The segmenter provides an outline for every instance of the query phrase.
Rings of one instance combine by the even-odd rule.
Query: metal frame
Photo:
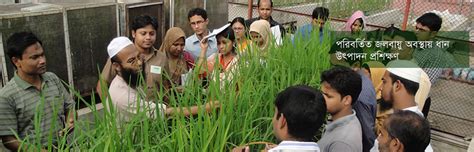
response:
[[[2,76],[2,81],[0,85],[2,88],[8,81],[8,77],[6,63],[6,58],[3,45],[2,32],[0,32],[0,55],[1,59],[0,57],[1,63],[0,61],[2,68],[2,72],[1,70],[0,76]]]
[[[63,20],[64,38],[65,44],[66,58],[67,68],[68,78],[68,82],[71,87],[69,88],[74,88],[73,70],[72,61],[71,49],[70,45],[69,32],[69,28],[68,24],[67,13],[66,9],[63,9]],[[73,93],[70,93],[71,96],[73,96]],[[74,90],[68,90],[71,92]]]

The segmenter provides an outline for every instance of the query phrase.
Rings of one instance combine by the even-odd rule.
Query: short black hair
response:
[[[385,120],[384,128],[386,129],[390,137],[396,138],[402,143],[406,152],[423,152],[430,143],[430,124],[426,119],[419,115],[414,112],[407,110],[397,110]]]
[[[439,31],[441,28],[442,22],[442,18],[437,15],[437,14],[430,12],[431,13],[426,13],[421,16],[415,20],[417,21],[415,22],[422,24],[420,25],[426,26],[432,31]]]
[[[145,27],[149,25],[152,25],[153,27],[153,29],[157,30],[158,28],[158,23],[156,17],[155,17],[148,15],[141,15],[136,17],[135,17],[131,25],[130,24],[130,28],[132,31],[136,31],[138,29]]]
[[[340,66],[336,66],[332,68],[323,72],[321,76],[321,83],[326,82],[327,83],[343,97],[347,95],[350,95],[352,99],[351,104],[352,105],[354,105],[357,100],[362,89],[362,80],[360,75],[351,69],[347,67]]]
[[[7,51],[6,53],[11,60],[13,57],[20,59],[22,59],[22,56],[24,52],[28,47],[37,43],[40,43],[38,44],[42,45],[42,41],[35,35],[31,32],[19,32],[12,34],[7,40]],[[12,64],[16,67],[13,63],[12,59]]]
[[[313,10],[312,15],[312,19],[322,19],[326,21],[327,19],[328,21],[329,16],[329,12],[328,8],[322,7],[317,7]]]
[[[396,27],[392,24],[392,25],[384,30],[383,33],[384,36],[390,36],[388,37],[393,38],[393,35],[396,33],[394,32],[401,31],[400,29]]]
[[[307,141],[314,141],[314,137],[319,133],[319,129],[325,121],[326,115],[326,106],[324,98],[320,91],[312,87],[305,85],[298,85],[296,86],[292,86],[287,88],[278,94],[275,101],[275,105],[277,109],[277,119],[279,119],[281,115],[285,116],[288,127],[288,132],[291,136],[300,140]]]
[[[389,76],[390,76],[392,80],[392,84],[396,82],[395,81],[399,80],[404,86],[409,94],[415,96],[416,93],[419,88],[419,83],[415,82],[409,80],[398,76],[390,72],[389,71]]]
[[[201,16],[205,21],[207,18],[207,14],[206,10],[205,10],[201,8],[195,8],[191,9],[188,13],[188,20],[190,20],[190,18],[196,15]]]
[[[260,7],[260,4],[261,0],[258,0],[257,3],[257,7]],[[271,5],[271,8],[273,8],[273,1],[271,0],[269,0]]]

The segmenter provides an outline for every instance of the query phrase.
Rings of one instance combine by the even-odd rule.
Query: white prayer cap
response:
[[[422,71],[422,70],[416,63],[406,60],[396,60],[392,61],[387,64],[387,71],[402,78],[418,83],[420,83],[420,79]]]
[[[117,37],[112,40],[109,44],[107,48],[108,54],[110,59],[111,58],[113,57],[117,54],[123,49],[128,46],[134,43],[129,39],[129,38],[121,36],[122,37]]]

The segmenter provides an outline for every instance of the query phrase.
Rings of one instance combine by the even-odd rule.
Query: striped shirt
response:
[[[74,105],[74,101],[66,90],[61,81],[56,75],[50,72],[47,72],[41,75],[41,90],[36,89],[33,85],[23,80],[15,73],[14,77],[0,90],[0,136],[8,136],[17,133],[21,140],[27,140],[27,142],[35,144],[40,143],[43,145],[48,145],[48,139],[52,139],[52,143],[55,144],[57,140],[58,133],[64,126],[65,115],[67,110],[71,109]],[[38,126],[39,128],[35,127],[35,121]],[[39,137],[40,141],[35,140]]]
[[[320,152],[320,149],[317,143],[313,142],[308,142],[290,141],[282,141],[278,146],[269,150],[268,152]]]

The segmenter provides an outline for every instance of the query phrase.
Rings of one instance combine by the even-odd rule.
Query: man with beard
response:
[[[143,71],[146,76],[145,82],[147,87],[146,98],[151,100],[156,92],[160,92],[162,88],[163,89],[167,90],[170,86],[168,79],[165,75],[169,73],[168,67],[168,63],[167,58],[165,52],[159,51],[153,47],[156,40],[156,36],[158,27],[158,23],[155,17],[147,15],[140,15],[135,18],[130,26],[132,38],[135,46],[134,50],[138,52],[143,60]],[[109,59],[103,69],[100,76],[104,80],[103,85],[99,80],[97,84],[96,90],[99,95],[103,100],[108,96],[104,96],[103,93],[106,93],[106,90],[101,90],[110,84],[117,74],[113,68],[111,60]]]
[[[6,52],[16,69],[13,77],[0,91],[0,137],[5,147],[12,151],[47,151],[39,148],[54,147],[58,145],[60,137],[66,130],[69,131],[73,128],[74,122],[74,101],[69,94],[60,79],[53,73],[46,71],[46,58],[42,43],[33,33],[27,32],[14,33],[14,34],[8,38]],[[48,149],[48,151],[53,151],[53,149]]]
[[[168,108],[165,104],[154,101],[146,101],[145,94],[139,84],[141,75],[142,77],[142,61],[133,43],[126,37],[117,37],[111,41],[107,48],[109,57],[112,63],[112,67],[117,74],[114,79],[113,79],[109,88],[109,93],[112,104],[116,110],[118,115],[118,122],[129,122],[134,116],[144,112],[148,118],[155,118],[159,115],[163,116],[175,114],[192,115],[197,114],[199,110],[198,106],[179,108]],[[214,107],[219,107],[218,102],[214,101],[205,104],[202,108],[209,112]],[[111,107],[107,107],[108,104],[104,104],[110,111]]]
[[[423,113],[419,109],[415,101],[415,95],[419,88],[421,74],[423,70],[415,63],[410,61],[404,60],[395,60],[387,63],[387,69],[382,79],[382,87],[380,88],[382,96],[383,101],[390,105],[395,111],[400,110],[411,111],[417,114],[421,117],[424,117]],[[378,140],[376,140],[374,146],[370,151],[378,151]],[[426,151],[433,151],[431,146],[429,144],[426,148]],[[384,124],[386,122],[380,122]]]
[[[385,121],[380,134],[378,138],[379,144],[379,151],[384,152],[423,152],[429,144],[430,140],[430,126],[427,120],[422,117],[418,114],[411,111],[405,110],[403,111],[397,111],[393,114]]]

